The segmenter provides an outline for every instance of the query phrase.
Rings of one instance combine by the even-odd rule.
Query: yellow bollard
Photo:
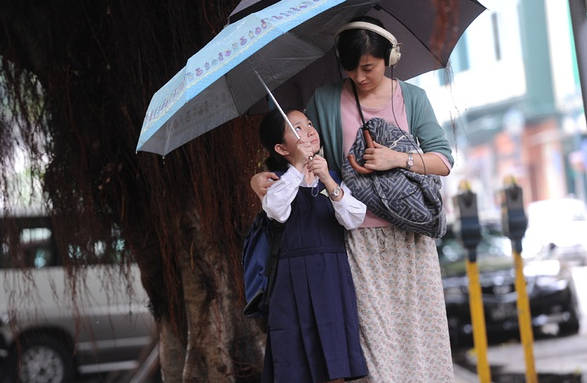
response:
[[[477,373],[481,383],[491,383],[491,374],[487,356],[487,340],[484,310],[482,299],[482,294],[479,279],[478,264],[467,259],[466,263],[467,269],[467,274],[469,281],[469,302],[470,306],[474,345],[477,358]]]
[[[521,343],[524,351],[526,367],[526,383],[537,383],[538,381],[534,363],[533,344],[533,337],[530,308],[525,277],[523,273],[523,261],[520,252],[514,250],[513,254],[516,273],[515,285],[518,296],[517,300],[518,318],[520,333]]]
[[[482,293],[479,278],[478,265],[476,259],[476,248],[481,238],[477,207],[476,196],[471,190],[469,183],[465,181],[461,181],[459,188],[462,192],[454,197],[453,201],[455,206],[457,219],[454,226],[455,233],[459,235],[462,245],[467,249],[468,253],[466,263],[466,267],[469,284],[469,301],[475,351],[477,358],[477,373],[481,383],[490,383],[491,379],[490,368],[487,357],[487,338]]]
[[[533,346],[533,337],[530,308],[525,277],[523,273],[523,260],[521,255],[522,249],[522,241],[527,225],[527,219],[524,212],[523,201],[523,193],[513,177],[508,177],[505,183],[506,187],[502,190],[502,223],[504,234],[512,240],[514,262],[516,277],[515,284],[517,295],[517,307],[521,341],[525,356],[526,370],[526,383],[537,383],[538,381],[534,363]]]

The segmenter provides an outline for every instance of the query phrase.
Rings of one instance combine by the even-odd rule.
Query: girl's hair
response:
[[[390,43],[387,39],[377,33],[362,29],[350,29],[341,32],[338,36],[336,47],[338,54],[339,62],[345,71],[351,71],[358,68],[361,57],[367,55],[372,55],[373,57],[385,59],[388,55]],[[383,22],[375,18],[367,16],[362,16],[351,21],[361,21],[370,23],[384,28]]]
[[[273,109],[265,115],[260,124],[259,129],[259,133],[261,142],[270,155],[266,160],[265,163],[267,167],[270,171],[286,171],[288,167],[288,161],[275,151],[275,145],[284,143],[284,137],[286,126],[286,122],[278,109]],[[288,114],[297,109],[289,108],[283,108],[283,111],[287,117]]]

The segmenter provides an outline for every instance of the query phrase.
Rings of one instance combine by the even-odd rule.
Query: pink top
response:
[[[400,86],[396,83],[396,89],[391,101],[380,108],[362,106],[363,114],[366,122],[375,117],[384,118],[387,122],[395,125],[409,133],[409,129],[402,91]],[[362,126],[362,122],[353,93],[346,88],[348,87],[343,87],[341,98],[341,113],[343,129],[343,150],[346,156],[350,149],[356,138],[358,129]],[[392,226],[389,222],[376,216],[368,210],[367,211],[362,227],[375,227]]]

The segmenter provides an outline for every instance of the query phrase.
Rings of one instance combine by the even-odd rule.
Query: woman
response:
[[[263,208],[269,217],[285,224],[280,248],[278,268],[269,307],[268,330],[263,377],[263,383],[340,383],[365,376],[367,371],[360,343],[355,291],[345,246],[345,229],[355,229],[363,222],[367,207],[352,196],[333,171],[329,171],[327,161],[317,154],[320,148],[320,137],[309,119],[299,110],[285,111],[300,139],[296,137],[279,112],[275,109],[266,115],[260,125],[261,141],[271,156],[265,161],[270,170],[284,173],[263,198]]]
[[[401,382],[454,382],[447,320],[438,258],[434,238],[405,231],[375,216],[369,210],[361,227],[347,232],[347,250],[357,294],[362,347],[367,361],[368,377],[364,381],[380,383]],[[406,168],[415,172],[426,174],[448,175],[454,162],[449,144],[436,118],[425,92],[420,88],[386,76],[386,67],[395,65],[400,58],[399,45],[393,36],[383,28],[380,20],[364,17],[343,27],[337,38],[337,52],[340,63],[350,78],[318,89],[308,104],[307,115],[316,125],[323,140],[325,156],[332,169],[340,169],[362,123],[359,107],[366,121],[374,117],[379,117],[409,132],[418,139],[423,154],[410,156],[375,143],[375,147],[364,151],[365,168],[382,171],[397,168]],[[266,193],[275,175],[271,173],[260,173],[251,179],[251,185],[259,197]]]

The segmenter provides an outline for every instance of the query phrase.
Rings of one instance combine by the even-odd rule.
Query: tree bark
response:
[[[165,319],[161,319],[158,324],[159,342],[159,356],[161,368],[161,374],[163,382],[175,383],[182,381],[182,373],[186,356],[185,347],[177,337],[171,323]]]
[[[232,294],[229,290],[226,276],[229,275],[227,256],[220,253],[210,246],[201,232],[202,223],[195,213],[188,217],[190,223],[189,232],[189,237],[193,238],[191,246],[182,251],[179,257],[179,265],[181,270],[186,309],[188,319],[187,356],[183,374],[183,382],[188,383],[211,382],[209,383],[233,382],[236,374],[230,355],[229,348],[235,337],[234,331],[235,327],[231,319],[234,315],[230,305],[235,303],[231,298]]]

